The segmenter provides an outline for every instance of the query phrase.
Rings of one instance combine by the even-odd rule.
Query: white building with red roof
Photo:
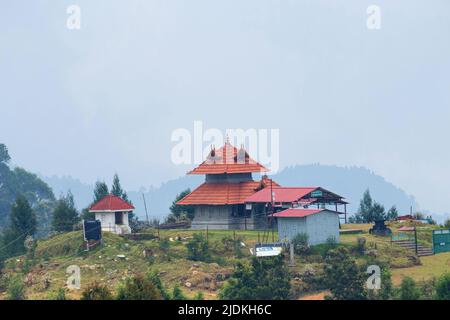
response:
[[[131,204],[119,197],[109,194],[99,201],[90,207],[89,212],[95,213],[95,219],[100,221],[101,225],[102,231],[111,232],[118,234],[124,234],[131,233],[131,229],[129,225],[129,215],[135,208]]]
[[[274,214],[273,215],[277,220],[277,224],[279,240],[289,242],[293,240],[298,234],[302,233],[308,235],[308,245],[315,245],[325,243],[330,239],[334,239],[334,241],[339,242],[339,214],[338,212],[326,209],[311,209],[293,208],[291,209],[287,209]]]

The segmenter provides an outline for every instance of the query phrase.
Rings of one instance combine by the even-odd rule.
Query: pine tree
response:
[[[391,221],[395,220],[398,216],[398,212],[396,206],[392,206],[387,213],[386,219],[390,221]]]
[[[73,196],[71,192],[69,191],[66,196],[62,196],[58,201],[55,209],[53,213],[52,227],[54,231],[65,232],[72,231],[74,226],[79,220],[79,215],[75,207]]]
[[[120,182],[120,180],[117,173],[116,173],[113,178],[113,182],[111,190],[111,194],[121,198],[126,201],[129,202],[127,194],[122,188]]]
[[[12,207],[11,211],[9,227],[5,230],[3,240],[3,251],[1,255],[8,257],[24,253],[26,252],[25,244],[24,243],[27,236],[32,236],[35,234],[37,225],[36,216],[27,199],[23,195],[19,195]]]
[[[94,194],[94,203],[96,203],[101,200],[110,193],[107,185],[105,182],[97,181],[95,185]]]

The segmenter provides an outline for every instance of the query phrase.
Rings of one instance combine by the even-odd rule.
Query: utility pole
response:
[[[147,224],[149,224],[149,220],[147,208],[146,203],[145,197],[143,192],[142,194],[144,205],[146,216]]]

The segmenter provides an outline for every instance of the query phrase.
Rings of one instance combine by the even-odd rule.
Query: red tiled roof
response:
[[[289,209],[273,214],[274,217],[281,218],[300,218],[305,217],[319,213],[325,211],[329,211],[338,214],[337,212],[325,209],[300,209],[292,208],[294,209]]]
[[[131,211],[135,209],[134,206],[133,206],[121,198],[110,194],[106,196],[102,199],[90,207],[89,212],[109,211],[113,212],[118,211]]]
[[[216,149],[211,150],[206,160],[187,174],[209,174],[240,173],[263,172],[269,171],[264,166],[253,160],[243,148],[239,149],[239,150],[228,142],[226,142],[224,146],[216,150]]]
[[[239,204],[244,204],[246,198],[261,188],[264,188],[267,184],[268,178],[264,178],[260,181],[249,181],[237,183],[204,183],[194,190],[184,198],[176,203],[180,205],[216,205]],[[275,181],[272,185],[278,185]]]
[[[319,187],[278,187],[280,186],[270,188],[270,185],[245,199],[245,202],[261,203],[266,203],[271,202],[271,194],[270,192],[272,188],[274,196],[274,202],[293,202],[297,201],[311,192],[317,189]]]

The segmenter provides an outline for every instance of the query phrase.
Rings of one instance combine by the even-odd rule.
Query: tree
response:
[[[121,198],[126,201],[129,202],[127,194],[122,188],[120,182],[120,180],[117,173],[116,173],[113,178],[113,184],[111,190],[111,194]]]
[[[370,192],[368,189],[364,192],[362,200],[361,198],[359,209],[357,213],[352,221],[359,223],[370,223],[379,220],[385,220],[386,218],[385,208],[380,203],[374,202],[370,194]]]
[[[95,185],[94,192],[94,201],[92,202],[96,203],[101,200],[109,194],[109,190],[107,185],[105,182],[97,181]]]
[[[446,273],[440,277],[436,285],[436,299],[439,300],[450,300],[450,273]]]
[[[366,298],[365,295],[364,285],[365,281],[365,274],[352,258],[350,257],[347,248],[342,247],[329,251],[325,259],[324,274],[325,272],[325,281],[332,294],[332,298],[336,300],[362,300]]]
[[[3,249],[6,250],[2,253],[8,257],[24,253],[26,252],[25,243],[26,236],[32,236],[35,234],[37,225],[36,216],[25,196],[19,195],[12,207],[10,218],[10,225],[6,230],[3,237]]]
[[[151,280],[141,275],[137,275],[127,279],[123,286],[119,287],[117,298],[119,300],[161,300],[162,298],[161,293]]]
[[[416,283],[413,279],[409,277],[405,277],[402,281],[401,283],[400,290],[400,299],[403,300],[417,300],[421,297],[420,291],[417,287]]]
[[[230,279],[220,293],[220,298],[227,300],[284,300],[288,298],[290,289],[290,276],[289,271],[284,262],[284,257],[281,255],[271,257],[252,257],[250,265],[247,265],[240,262],[236,265],[235,270]]]
[[[448,220],[445,220],[444,225],[444,227],[450,229],[450,219],[446,219]]]
[[[73,227],[79,220],[79,215],[77,210],[76,210],[72,193],[69,191],[66,196],[61,196],[57,203],[56,207],[53,212],[52,227],[53,231],[64,232],[73,231]]]
[[[176,196],[175,200],[172,203],[170,210],[172,214],[176,219],[177,220],[184,215],[191,221],[194,217],[195,213],[194,208],[196,207],[189,205],[178,205],[177,202],[179,201],[189,194],[191,191],[190,189],[186,189]]]
[[[4,163],[7,164],[10,160],[11,159],[9,155],[8,149],[7,149],[6,145],[2,144],[0,144],[0,163]]]
[[[386,220],[392,221],[397,219],[396,218],[398,217],[398,212],[396,206],[392,206],[387,213],[386,218]]]
[[[193,239],[190,240],[187,244],[188,254],[188,258],[189,260],[198,261],[207,261],[210,259],[208,242],[207,241],[203,235],[197,233],[193,235]]]

